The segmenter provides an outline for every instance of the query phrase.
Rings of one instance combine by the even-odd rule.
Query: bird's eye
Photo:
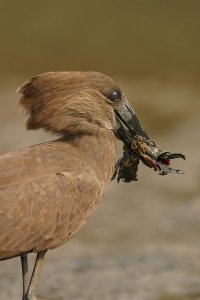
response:
[[[108,96],[108,99],[113,102],[120,100],[121,96],[120,92],[115,90]]]

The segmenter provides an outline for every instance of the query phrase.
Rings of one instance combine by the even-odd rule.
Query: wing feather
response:
[[[99,184],[92,177],[87,174],[76,176],[69,173],[64,175],[62,173],[43,176],[24,183],[11,185],[0,189],[0,260],[19,255],[33,251],[39,251],[54,248],[62,244],[72,237],[76,233],[78,229],[84,225],[86,221],[93,212],[94,208],[97,206],[102,195],[102,190]]]

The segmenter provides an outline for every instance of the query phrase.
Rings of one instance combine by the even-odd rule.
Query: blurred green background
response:
[[[53,138],[42,131],[26,131],[23,121],[23,116],[18,113],[18,96],[15,91],[19,85],[29,78],[37,74],[49,71],[70,70],[90,70],[102,72],[114,77],[121,85],[146,130],[162,149],[186,154],[187,161],[173,161],[173,166],[184,170],[186,175],[180,176],[169,175],[162,177],[141,165],[139,169],[139,181],[128,184],[117,184],[112,182],[101,203],[100,207],[86,226],[71,242],[56,250],[48,253],[39,290],[39,299],[60,300],[68,298],[82,300],[200,300],[200,238],[200,164],[199,160],[200,144],[199,134],[200,122],[199,114],[200,108],[200,0],[147,0],[101,1],[81,0],[5,1],[0,0],[0,154]],[[15,300],[21,297],[21,276],[18,259],[1,262],[0,275],[0,300]]]

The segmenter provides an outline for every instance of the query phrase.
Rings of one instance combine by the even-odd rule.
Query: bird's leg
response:
[[[40,252],[37,255],[34,267],[29,284],[28,288],[26,292],[25,299],[23,300],[36,300],[36,294],[38,282],[44,258],[46,251],[47,250]]]
[[[28,259],[27,254],[24,254],[20,256],[21,260],[22,271],[23,283],[23,296],[22,300],[25,300],[25,296],[28,288],[29,282],[28,264]]]

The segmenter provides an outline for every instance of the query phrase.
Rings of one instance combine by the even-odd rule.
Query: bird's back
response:
[[[56,247],[60,245],[72,237],[80,227],[82,227],[97,205],[101,197],[103,190],[101,185],[89,165],[85,154],[69,143],[56,141],[32,146],[18,151],[5,154],[0,156],[0,259],[5,259],[29,252],[34,251],[39,251]]]

